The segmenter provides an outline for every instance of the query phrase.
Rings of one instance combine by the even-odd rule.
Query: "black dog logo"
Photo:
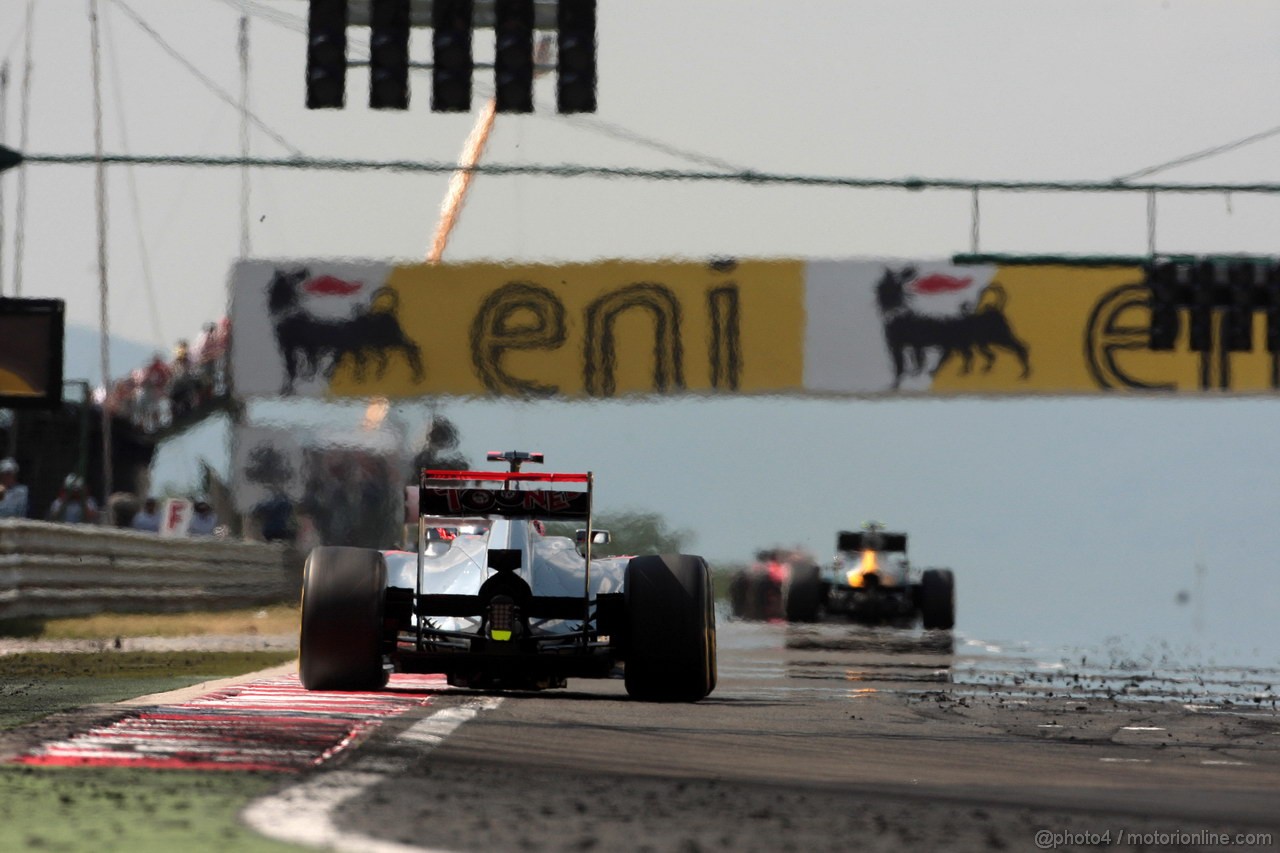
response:
[[[906,267],[897,272],[887,267],[876,288],[876,298],[884,327],[886,344],[893,362],[894,374],[893,389],[898,390],[910,357],[912,374],[918,375],[923,371],[928,350],[941,350],[933,375],[957,352],[963,360],[962,374],[970,372],[975,349],[983,356],[985,373],[992,368],[995,358],[994,348],[1007,349],[1018,358],[1022,366],[1021,379],[1030,375],[1029,349],[1014,333],[1004,312],[1008,297],[1003,287],[994,282],[986,288],[983,295],[992,294],[995,304],[964,305],[959,313],[950,315],[922,314],[913,309],[907,285],[916,275],[915,267]]]
[[[286,375],[281,394],[292,395],[297,378],[314,378],[321,369],[329,380],[344,360],[351,359],[357,382],[364,382],[367,360],[371,356],[377,360],[376,375],[380,379],[384,374],[393,351],[401,351],[412,370],[415,383],[423,378],[423,369],[420,348],[404,334],[396,315],[399,305],[398,293],[385,286],[377,290],[367,306],[357,307],[350,318],[324,318],[313,315],[301,305],[299,289],[311,276],[306,268],[290,272],[277,269],[268,287],[268,311],[274,326],[277,345],[283,357]]]

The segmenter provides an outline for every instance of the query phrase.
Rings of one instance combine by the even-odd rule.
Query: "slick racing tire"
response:
[[[746,601],[748,581],[745,572],[738,571],[732,576],[728,588],[728,596],[730,607],[730,615],[736,619],[746,619]]]
[[[954,579],[952,571],[947,569],[931,569],[925,571],[922,576],[920,591],[920,605],[923,627],[927,629],[943,629],[948,630],[954,627],[955,617]]]
[[[788,579],[783,587],[783,602],[785,618],[789,622],[813,622],[818,619],[821,602],[822,585],[819,567],[812,562],[796,562],[789,565]]]
[[[651,555],[632,558],[626,568],[624,585],[627,632],[625,667],[625,688],[632,698],[644,701],[692,702],[702,699],[714,689],[717,679],[715,611],[709,568],[701,557],[686,555]]]
[[[783,617],[782,592],[779,584],[766,574],[753,572],[748,577],[746,591],[746,605],[744,613],[745,619],[753,621],[765,621]]]
[[[299,668],[302,685],[309,690],[377,690],[387,684],[387,674],[383,667],[383,635],[386,579],[386,564],[381,552],[361,548],[325,546],[315,548],[308,558],[304,569],[299,650]]]

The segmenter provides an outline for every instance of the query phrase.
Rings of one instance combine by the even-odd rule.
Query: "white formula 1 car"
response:
[[[565,686],[567,678],[609,678],[622,670],[630,697],[654,701],[698,701],[716,687],[716,629],[710,573],[702,557],[681,554],[593,559],[591,546],[608,543],[608,533],[591,528],[593,481],[591,473],[521,473],[522,463],[541,463],[543,455],[514,451],[488,454],[490,460],[510,463],[508,472],[422,470],[418,495],[416,552],[325,546],[312,550],[304,571],[300,644],[300,674],[303,685],[310,690],[376,689],[385,685],[390,672],[445,673],[450,684],[466,688],[532,690]],[[575,540],[541,534],[543,520],[584,522]]]

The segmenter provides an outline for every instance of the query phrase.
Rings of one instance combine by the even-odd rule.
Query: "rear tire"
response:
[[[923,572],[920,591],[920,605],[923,627],[927,629],[941,629],[948,630],[954,627],[955,617],[954,579],[952,571],[948,569],[930,569]]]
[[[783,590],[783,602],[785,617],[788,622],[813,622],[818,619],[821,602],[822,583],[818,566],[810,562],[790,563],[788,578]]]
[[[766,574],[753,572],[747,577],[745,619],[752,621],[766,621],[772,617],[780,614],[770,612],[770,600],[775,597],[773,593],[773,582]]]
[[[376,690],[386,685],[387,674],[383,667],[383,635],[385,604],[386,564],[381,552],[363,548],[324,546],[313,549],[304,567],[299,650],[299,668],[302,685],[309,690]]]
[[[709,568],[701,557],[686,555],[655,555],[632,558],[627,566],[624,586],[628,629],[625,664],[625,687],[632,698],[644,701],[699,701],[715,688],[717,677],[715,614]]]
[[[749,588],[749,579],[745,571],[739,571],[734,574],[729,585],[728,593],[731,615],[737,619],[747,619],[747,599]]]

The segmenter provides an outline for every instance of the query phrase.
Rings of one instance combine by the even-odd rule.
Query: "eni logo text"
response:
[[[676,292],[662,283],[641,281],[608,290],[589,302],[582,311],[582,382],[587,396],[612,397],[618,392],[619,346],[615,329],[621,317],[640,313],[651,321],[652,339],[650,390],[657,393],[678,393],[686,389],[686,357],[687,311]],[[560,386],[513,374],[504,362],[512,351],[557,350],[569,344],[569,319],[565,303],[549,288],[531,281],[512,281],[485,296],[470,326],[469,345],[473,368],[486,389],[495,394],[546,397],[561,393]],[[703,290],[707,322],[705,338],[711,389],[733,391],[739,388],[742,373],[741,312],[739,288],[728,281]]]

